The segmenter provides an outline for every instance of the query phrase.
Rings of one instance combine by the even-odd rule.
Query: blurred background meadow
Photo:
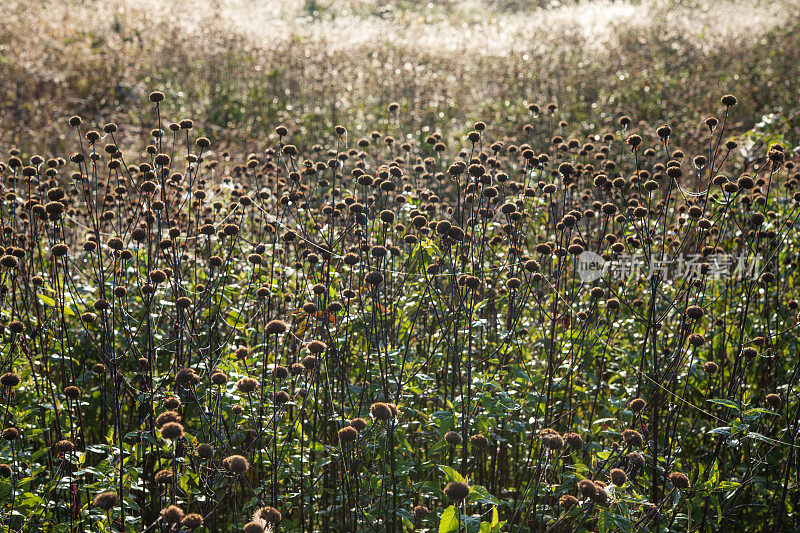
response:
[[[658,0],[578,2],[451,1],[433,2],[186,0],[163,3],[155,0],[30,2],[10,0],[3,5],[0,50],[2,143],[52,151],[63,146],[63,132],[58,127],[72,114],[127,122],[147,131],[152,114],[139,103],[155,87],[169,96],[170,111],[194,118],[215,141],[254,151],[278,123],[290,124],[297,135],[309,136],[344,123],[357,135],[378,126],[389,128],[384,111],[390,101],[403,105],[397,129],[418,137],[435,130],[451,135],[464,134],[471,120],[485,120],[501,135],[515,129],[530,103],[558,102],[562,119],[586,129],[626,113],[643,125],[691,123],[684,136],[698,134],[697,116],[713,112],[710,94],[736,93],[742,102],[734,126],[740,132],[753,127],[767,113],[783,114],[795,125],[799,94],[793,86],[797,77],[798,22],[791,14],[797,6],[793,1],[724,0],[719,2]]]

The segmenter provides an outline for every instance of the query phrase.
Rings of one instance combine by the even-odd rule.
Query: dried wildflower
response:
[[[583,441],[581,437],[577,433],[573,432],[569,432],[564,435],[564,439],[568,446],[573,450],[581,450],[583,447]]]
[[[168,422],[161,427],[160,432],[163,439],[170,440],[176,440],[182,437],[184,433],[184,428],[180,423],[176,422]]]
[[[203,517],[196,513],[190,513],[184,517],[181,521],[181,525],[187,529],[192,530],[202,526],[203,524]]]
[[[623,431],[622,434],[623,439],[626,445],[635,448],[641,448],[644,442],[642,435],[638,431],[628,428]]]
[[[565,494],[560,497],[558,502],[560,506],[568,509],[578,504],[578,499],[571,495]]]
[[[677,489],[681,490],[685,490],[689,488],[690,484],[687,476],[682,473],[678,472],[674,472],[669,475],[669,480]]]
[[[180,415],[176,412],[172,410],[161,413],[156,419],[156,425],[160,428],[166,424],[170,422],[180,422],[181,420]]]
[[[257,389],[259,385],[258,381],[256,379],[249,377],[242,377],[237,383],[237,389],[241,392],[247,394],[251,393]]]
[[[595,484],[591,480],[584,478],[577,483],[577,488],[580,493],[585,497],[589,498],[593,497],[597,490]]]
[[[209,460],[213,458],[214,454],[214,449],[212,445],[207,443],[202,443],[197,448],[197,453],[199,457],[205,460]]]
[[[9,372],[4,374],[0,378],[0,385],[1,385],[7,388],[12,388],[18,386],[21,381],[19,374]]]
[[[173,397],[168,397],[164,399],[163,405],[166,409],[171,410],[177,410],[181,405],[180,399]]]
[[[60,453],[64,454],[72,452],[75,448],[75,444],[71,441],[66,439],[57,442],[54,447]]]
[[[323,342],[318,340],[315,340],[308,343],[306,347],[310,353],[317,355],[323,353],[327,349],[327,345]]]
[[[184,517],[184,511],[179,507],[175,505],[171,505],[161,510],[160,515],[163,522],[167,524],[176,524],[180,522]]]
[[[265,529],[263,525],[258,522],[252,521],[244,525],[243,530],[244,533],[264,533]]]
[[[265,328],[265,333],[268,335],[275,335],[282,334],[286,332],[288,328],[285,322],[278,320],[273,320],[268,322]]]
[[[93,506],[104,510],[105,511],[109,511],[117,505],[118,501],[118,495],[114,492],[104,492],[97,495],[93,500]]]
[[[606,489],[606,485],[601,481],[594,481],[595,491],[590,497],[593,502],[601,504],[608,501],[608,494],[605,489]]]
[[[255,511],[252,517],[253,521],[262,521],[270,525],[276,525],[282,521],[282,515],[280,511],[274,507],[269,506],[265,506]]]
[[[460,502],[466,499],[470,491],[469,485],[464,482],[454,481],[447,484],[444,489],[445,495],[451,500],[455,502]]]
[[[638,413],[642,411],[647,403],[641,398],[636,398],[630,402],[629,407],[633,413]]]
[[[174,475],[172,471],[167,469],[163,469],[159,471],[154,475],[154,482],[157,484],[165,484],[172,483]]]
[[[223,466],[229,471],[234,474],[242,474],[246,472],[249,468],[249,463],[246,458],[240,455],[232,455],[223,459]]]
[[[377,286],[381,285],[384,281],[384,277],[381,273],[376,271],[372,271],[366,275],[364,279],[365,283],[373,286]]]
[[[175,383],[179,386],[190,388],[190,387],[194,387],[200,383],[200,378],[197,374],[195,370],[190,368],[183,368],[176,373],[175,379]]]
[[[550,428],[545,428],[540,432],[540,436],[542,440],[542,444],[545,448],[557,451],[564,447],[564,439],[559,433],[554,430]]]
[[[489,443],[489,441],[487,437],[481,434],[475,434],[470,437],[469,441],[472,446],[478,449],[483,449],[487,447]]]
[[[641,470],[645,468],[645,460],[641,453],[637,452],[631,452],[627,455],[631,471]]]
[[[774,409],[778,409],[782,406],[783,402],[781,396],[777,394],[772,393],[767,395],[766,395],[765,399],[766,403],[770,408]]]
[[[428,515],[429,511],[429,510],[426,506],[420,505],[416,505],[413,510],[414,516],[417,520],[422,520]]]
[[[313,370],[317,367],[318,361],[316,357],[312,355],[310,355],[303,358],[300,364],[307,370]]]
[[[444,439],[448,445],[452,446],[456,446],[462,444],[462,436],[458,433],[454,431],[449,431],[444,435]]]
[[[373,419],[380,421],[387,421],[391,419],[393,415],[391,408],[385,403],[380,402],[376,402],[371,405],[370,409],[370,413]]]
[[[338,436],[339,440],[342,444],[346,444],[354,442],[358,437],[358,430],[351,426],[346,426],[338,431]]]
[[[627,476],[623,469],[615,468],[610,471],[610,479],[614,485],[620,487],[624,485],[627,481]]]

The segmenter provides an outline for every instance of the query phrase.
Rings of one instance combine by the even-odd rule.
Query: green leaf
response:
[[[708,434],[717,434],[729,436],[731,435],[731,427],[720,427],[709,431]]]
[[[488,491],[485,487],[478,485],[470,487],[469,500],[472,503],[480,503],[491,504],[495,506],[503,504],[502,502],[488,492]]]
[[[758,408],[753,408],[744,413],[744,416],[750,416],[763,414],[767,414],[776,416],[780,415],[774,411],[768,409]]]
[[[450,533],[457,532],[459,528],[459,520],[455,506],[451,505],[443,511],[438,530],[438,533]]]
[[[759,433],[755,432],[748,432],[747,437],[752,439],[757,440],[771,444],[778,445],[782,444],[781,442],[771,438],[765,436]]]
[[[712,403],[725,406],[736,410],[737,411],[741,411],[740,407],[734,402],[729,400],[723,399],[709,399],[708,401]]]
[[[492,533],[500,533],[502,525],[499,521],[499,514],[496,507],[494,505],[492,509],[491,530]]]
[[[50,307],[56,307],[56,303],[54,299],[48,296],[42,294],[38,294],[39,299],[46,305]]]
[[[453,481],[467,483],[464,477],[454,469],[450,467],[442,465],[439,465],[440,470],[447,476],[449,482]]]
[[[742,484],[738,482],[727,481],[723,481],[716,486],[714,490],[719,490],[726,491],[736,489]]]

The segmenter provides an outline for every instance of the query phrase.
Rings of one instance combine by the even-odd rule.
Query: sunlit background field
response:
[[[364,133],[378,123],[388,102],[397,101],[402,104],[401,127],[417,135],[424,128],[463,135],[471,120],[485,120],[500,134],[514,129],[530,103],[558,102],[564,119],[585,128],[627,113],[643,124],[692,120],[713,110],[710,94],[737,93],[742,101],[735,126],[740,130],[754,126],[762,114],[797,109],[798,92],[793,88],[798,70],[795,53],[799,40],[792,1],[645,1],[543,3],[504,1],[426,2],[266,1],[89,1],[29,2],[9,0],[1,13],[0,62],[3,142],[53,150],[64,133],[57,127],[74,112],[101,120],[114,116],[149,130],[149,113],[138,104],[155,87],[167,93],[173,113],[193,117],[216,140],[234,142],[244,150],[264,148],[256,142],[284,121],[303,135],[324,131],[339,123]]]

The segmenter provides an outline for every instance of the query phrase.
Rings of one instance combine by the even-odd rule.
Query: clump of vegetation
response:
[[[264,151],[242,155],[219,152],[188,118],[170,118],[169,100],[158,90],[148,96],[154,123],[144,151],[122,148],[118,124],[92,125],[75,115],[62,125],[74,148],[62,157],[24,156],[14,148],[0,165],[2,188],[2,434],[0,491],[6,495],[1,520],[12,529],[126,530],[449,531],[712,529],[759,521],[778,529],[796,526],[797,348],[797,160],[790,146],[774,143],[759,155],[728,134],[739,103],[731,94],[718,99],[716,115],[703,119],[704,144],[680,150],[672,126],[640,131],[626,114],[586,135],[561,119],[557,104],[529,105],[516,134],[494,139],[491,124],[479,122],[454,145],[435,133],[415,143],[399,127],[356,137],[340,124],[307,149],[294,144],[292,128],[280,125]],[[391,102],[385,113],[398,114],[403,106]]]

